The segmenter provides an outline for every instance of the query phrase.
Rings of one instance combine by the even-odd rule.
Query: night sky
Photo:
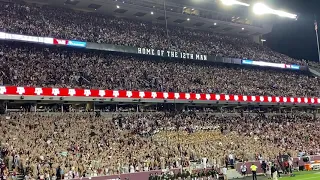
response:
[[[297,21],[288,19],[278,19],[275,24],[271,33],[264,36],[267,40],[267,44],[270,48],[294,58],[311,60],[318,61],[317,47],[315,31],[314,24],[314,15],[315,13],[318,20],[318,28],[320,28],[320,4],[320,0],[266,0],[267,4],[273,7],[280,7],[287,10],[292,13],[299,14],[299,18]]]

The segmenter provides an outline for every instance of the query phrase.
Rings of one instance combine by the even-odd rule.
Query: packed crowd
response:
[[[213,114],[191,113],[174,114],[159,112],[153,113],[117,115],[112,118],[98,117],[88,114],[34,114],[11,114],[1,118],[0,125],[1,158],[6,168],[5,172],[23,173],[29,178],[46,177],[59,177],[64,176],[68,179],[84,176],[93,176],[146,171],[170,168],[191,166],[193,162],[199,161],[203,167],[221,167],[230,162],[252,160],[257,159],[270,160],[276,158],[279,154],[290,153],[294,158],[301,152],[316,154],[320,152],[319,141],[319,121],[308,114],[290,114],[265,116],[257,114],[243,116],[236,114],[225,116],[217,116]]]
[[[0,76],[4,84],[8,84],[20,86],[36,86],[45,87],[49,86],[60,87],[75,87],[109,89],[146,90],[158,91],[220,93],[250,95],[301,96],[319,96],[318,88],[320,84],[318,78],[297,72],[255,68],[245,68],[241,66],[220,65],[204,62],[195,62],[167,60],[153,60],[149,57],[138,57],[126,55],[113,54],[105,52],[88,51],[58,48],[58,47],[26,46],[26,44],[5,42],[0,45],[0,65],[1,69]]]
[[[269,160],[274,159],[280,154],[287,153],[295,157],[302,153],[313,154],[320,153],[318,133],[319,119],[307,113],[291,114],[238,114],[233,112],[218,114],[204,109],[178,113],[150,112],[133,114],[117,115],[112,118],[100,117],[89,114],[68,113],[64,114],[24,113],[11,114],[0,117],[0,176],[6,175],[10,172],[24,174],[27,178],[42,179],[50,177],[70,179],[85,176],[95,176],[137,172],[170,168],[188,167],[199,161],[202,167],[221,167],[231,162],[259,159]],[[149,57],[135,56],[113,53],[40,46],[14,42],[0,42],[0,84],[7,84],[19,86],[68,87],[162,91],[280,96],[320,96],[318,89],[320,83],[318,79],[312,76],[298,72],[258,68],[253,68],[198,62],[153,59]],[[0,2],[0,31],[23,34],[82,40],[92,42],[172,50],[202,54],[299,64],[305,62],[293,59],[252,42],[248,39],[169,26],[169,37],[167,37],[165,27],[161,25],[103,16],[95,13],[85,13],[45,6],[41,7],[31,6],[21,3]]]
[[[0,30],[11,33],[17,33],[26,35],[47,36],[58,38],[81,40],[91,42],[105,43],[121,45],[143,47],[172,50],[191,53],[206,54],[217,56],[240,58],[244,58],[291,64],[305,64],[305,62],[291,58],[285,55],[273,51],[267,47],[256,44],[249,38],[236,37],[214,33],[194,30],[177,27],[169,27],[168,31],[169,37],[167,37],[165,26],[146,22],[130,20],[104,16],[96,13],[89,13],[74,11],[70,9],[57,8],[46,6],[38,7],[20,3],[16,3],[0,2],[1,13]]]

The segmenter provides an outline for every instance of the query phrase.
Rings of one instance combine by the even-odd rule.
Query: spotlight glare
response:
[[[250,4],[244,3],[237,0],[221,0],[222,4],[227,5],[225,6],[239,5],[246,6],[250,6]]]
[[[253,7],[253,12],[257,15],[261,15],[266,14],[271,12],[271,8],[270,8],[264,4],[260,3],[256,3]]]
[[[293,19],[297,19],[297,15],[296,14],[292,14],[284,11],[272,9],[266,5],[262,3],[256,3],[253,7],[253,11],[256,15],[273,14],[281,17],[285,17]]]

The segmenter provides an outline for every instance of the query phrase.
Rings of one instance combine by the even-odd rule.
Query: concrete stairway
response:
[[[309,71],[314,75],[318,77],[320,77],[320,71],[318,69],[312,68],[309,67]]]

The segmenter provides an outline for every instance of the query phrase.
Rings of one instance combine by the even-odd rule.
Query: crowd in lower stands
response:
[[[112,54],[105,52],[99,52],[65,49],[54,47],[29,46],[26,44],[4,42],[0,46],[0,66],[2,70],[1,75],[4,84],[8,84],[20,86],[36,86],[45,87],[49,86],[60,87],[74,87],[106,89],[147,90],[157,91],[211,93],[218,93],[248,95],[252,95],[297,96],[301,97],[308,96],[319,96],[318,88],[320,84],[319,80],[315,77],[298,72],[288,71],[281,71],[269,69],[261,69],[245,68],[242,66],[237,66],[210,64],[206,62],[195,62],[176,60],[161,60],[157,59],[153,60],[149,57],[136,57],[128,55]]]
[[[262,46],[255,43],[249,38],[245,38],[188,29],[177,27],[168,27],[168,37],[165,26],[160,24],[143,22],[138,20],[131,20],[109,17],[95,13],[88,13],[75,11],[68,9],[58,8],[47,6],[38,7],[22,3],[14,3],[0,2],[1,11],[0,30],[11,33],[17,33],[26,35],[47,36],[58,38],[81,40],[90,42],[107,43],[111,44],[151,48],[177,51],[227,57],[240,58],[247,58],[257,60],[262,60],[272,62],[292,64],[305,64],[305,62],[297,60],[271,50],[266,46]]]
[[[12,114],[1,117],[0,126],[1,158],[6,167],[3,172],[23,173],[30,178],[60,176],[64,176],[69,179],[84,176],[95,176],[137,172],[169,168],[188,167],[194,162],[200,162],[202,168],[211,167],[223,167],[230,162],[254,160],[273,160],[280,154],[288,153],[295,157],[301,152],[312,154],[320,153],[319,140],[319,120],[308,114],[283,114],[279,115],[251,114],[242,115],[238,114],[218,115],[210,113],[200,113],[188,112],[176,114],[157,112],[153,113],[133,114],[123,114],[112,117],[108,116],[95,117],[89,114],[38,114],[32,113]]]

